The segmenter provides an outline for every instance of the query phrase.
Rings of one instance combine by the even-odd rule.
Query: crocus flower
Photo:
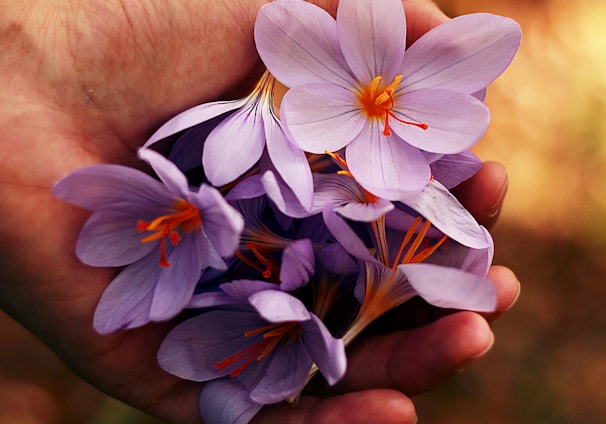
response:
[[[263,404],[279,402],[299,393],[303,389],[314,363],[331,385],[343,376],[346,366],[346,357],[342,341],[331,336],[320,319],[308,311],[301,301],[287,293],[277,290],[261,290],[251,294],[245,282],[235,282],[223,285],[230,295],[243,298],[241,305],[230,305],[229,309],[218,308],[201,314],[178,325],[167,335],[160,348],[158,355],[160,365],[170,373],[189,380],[198,381],[207,381],[229,376],[236,378],[249,390],[251,401]]]
[[[327,206],[323,211],[323,217],[333,235],[338,239],[347,251],[365,264],[365,274],[361,275],[355,293],[360,303],[360,308],[354,321],[343,337],[347,346],[364,328],[384,313],[417,296],[438,307],[473,310],[483,312],[495,310],[496,302],[496,290],[493,283],[485,277],[493,255],[492,239],[484,229],[487,246],[481,249],[472,249],[459,243],[449,242],[448,237],[432,229],[431,223],[417,216],[406,232],[392,230],[388,232],[384,221],[373,222],[373,249],[376,253],[372,255],[361,239],[334,210]]]
[[[430,178],[430,168],[423,152],[455,154],[466,150],[480,139],[489,124],[489,112],[485,105],[471,94],[481,91],[507,68],[520,44],[520,27],[511,19],[485,14],[476,14],[458,17],[431,30],[406,50],[406,20],[401,0],[343,0],[339,3],[336,20],[320,8],[303,1],[285,0],[266,4],[259,12],[255,27],[255,38],[260,55],[270,72],[289,89],[282,100],[281,117],[294,142],[307,152],[320,153],[345,149],[345,156],[352,174],[371,193],[390,200],[399,200],[424,187]]]
[[[274,110],[274,101],[276,81],[267,71],[260,80],[251,94],[240,100],[210,102],[193,107],[175,116],[159,128],[146,143],[144,147],[148,147],[160,140],[183,130],[187,130],[177,142],[178,151],[187,157],[181,158],[173,154],[170,158],[178,163],[185,163],[192,168],[191,153],[202,151],[200,159],[207,177],[214,186],[222,186],[232,182],[255,166],[265,151],[280,176],[290,188],[302,206],[307,210],[311,207],[313,188],[311,173],[305,154],[301,149],[289,141]]]
[[[76,248],[77,257],[88,265],[103,267],[125,267],[108,286],[99,303],[95,315],[94,326],[101,334],[120,329],[140,326],[150,321],[160,321],[174,317],[188,302],[202,271],[208,267],[226,269],[224,258],[235,253],[243,226],[243,220],[237,211],[226,202],[217,190],[205,184],[196,191],[191,191],[184,176],[175,165],[154,151],[141,149],[138,156],[150,164],[158,176],[160,181],[138,170],[117,165],[104,164],[82,168],[58,181],[53,188],[54,194],[61,199],[93,212],[80,234]]]

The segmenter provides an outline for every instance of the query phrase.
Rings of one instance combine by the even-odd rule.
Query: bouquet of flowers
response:
[[[93,212],[81,232],[76,248],[79,259],[90,266],[122,268],[98,302],[93,325],[102,334],[186,316],[167,336],[157,353],[160,366],[181,378],[206,382],[199,397],[203,418],[209,422],[241,423],[249,421],[263,405],[285,401],[294,403],[307,383],[318,371],[329,384],[337,383],[347,369],[346,346],[379,316],[416,296],[437,307],[491,312],[495,306],[495,288],[486,275],[494,254],[492,239],[448,190],[473,175],[482,164],[469,150],[486,132],[491,115],[483,102],[486,87],[506,69],[520,44],[520,27],[510,19],[486,14],[463,15],[435,28],[406,49],[406,18],[400,0],[341,0],[336,19],[314,5],[298,0],[278,0],[262,7],[255,23],[255,42],[266,69],[252,92],[243,99],[208,103],[188,109],[165,123],[137,153],[154,174],[110,163],[82,168],[56,182],[53,189],[57,198]]]

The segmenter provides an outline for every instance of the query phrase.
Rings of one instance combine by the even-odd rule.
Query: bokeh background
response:
[[[606,1],[600,0],[440,0],[436,2],[451,16],[474,12],[491,12],[515,18],[523,28],[523,45],[510,69],[489,89],[487,102],[493,113],[491,129],[475,151],[483,159],[500,161],[508,167],[510,190],[501,218],[493,233],[496,244],[496,263],[512,267],[522,283],[522,294],[516,306],[495,324],[496,344],[488,356],[434,391],[416,398],[420,423],[519,423],[606,423],[606,257],[603,252],[606,245]],[[115,400],[108,398],[74,376],[48,349],[10,319],[0,313],[0,424],[158,424],[159,422]]]

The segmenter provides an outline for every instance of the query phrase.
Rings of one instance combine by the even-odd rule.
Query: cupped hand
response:
[[[166,119],[195,104],[243,94],[261,71],[252,36],[254,17],[263,0],[131,2],[115,0],[91,0],[87,2],[46,2],[0,0],[0,84],[3,88],[0,98],[0,215],[0,307],[51,347],[76,373],[106,393],[172,423],[199,423],[198,402],[199,384],[178,379],[159,368],[156,361],[157,348],[171,326],[170,322],[102,336],[92,329],[92,317],[99,298],[115,274],[115,269],[93,268],[81,264],[74,255],[75,242],[88,213],[54,199],[49,189],[54,181],[78,167],[98,163],[136,164],[136,150]],[[370,416],[383,422],[409,422],[415,418],[412,403],[405,395],[428,389],[486,351],[492,343],[492,334],[485,318],[466,312],[450,315],[418,329],[367,338],[351,347],[351,372],[327,398],[304,396],[298,409],[276,406],[262,410],[257,420],[287,422],[355,421]],[[460,193],[477,216],[493,215],[502,201],[505,173],[483,171]],[[406,4],[410,41],[447,18],[427,0],[409,0]],[[515,277],[505,268],[493,268],[492,275],[499,292],[499,311],[505,311],[515,300],[518,287]],[[334,14],[336,0],[316,1]],[[495,163],[484,167],[495,170]]]

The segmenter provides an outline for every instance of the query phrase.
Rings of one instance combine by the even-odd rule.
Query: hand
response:
[[[106,162],[135,165],[137,149],[164,120],[189,107],[213,99],[242,95],[261,70],[252,39],[253,21],[262,0],[184,2],[173,0],[163,2],[103,0],[74,4],[67,2],[50,5],[29,0],[18,3],[0,0],[0,46],[0,83],[4,88],[0,103],[0,216],[0,307],[45,342],[84,379],[114,397],[171,422],[199,423],[197,400],[201,385],[179,379],[160,370],[154,355],[171,323],[158,324],[105,336],[98,335],[92,327],[92,317],[100,295],[116,273],[113,269],[90,268],[80,263],[74,255],[75,242],[88,213],[54,199],[49,188],[55,180],[81,166]],[[263,410],[258,420],[294,421],[332,419],[351,421],[347,417],[389,417],[395,422],[408,422],[415,413],[409,399],[399,391],[410,394],[427,389],[485,351],[493,341],[490,329],[479,315],[465,312],[451,315],[420,329],[363,340],[351,348],[352,371],[360,368],[357,364],[373,363],[362,372],[350,372],[334,396],[321,400],[304,396],[299,410],[277,406]],[[446,18],[428,0],[407,1],[411,41]],[[500,192],[503,180],[485,172],[474,178],[473,199],[480,199],[475,212],[481,215],[496,199],[493,192]],[[517,281],[509,271],[495,267],[492,275],[499,289],[499,311],[509,308],[517,293]],[[334,13],[336,0],[317,1]],[[431,340],[441,340],[434,348]]]

